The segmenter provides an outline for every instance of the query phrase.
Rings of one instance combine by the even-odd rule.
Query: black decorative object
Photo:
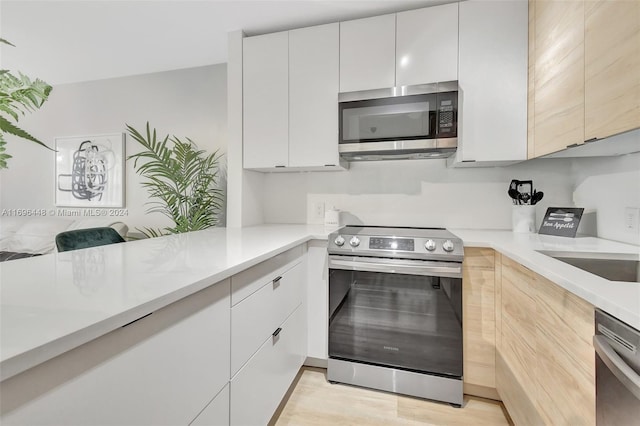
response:
[[[539,230],[539,234],[553,235],[574,238],[576,234],[584,209],[584,208],[549,207],[547,210]]]

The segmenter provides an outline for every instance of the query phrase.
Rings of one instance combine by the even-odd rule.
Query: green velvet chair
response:
[[[108,227],[99,227],[95,228],[79,229],[64,232],[57,234],[55,240],[58,251],[61,252],[86,248],[117,243],[121,243],[125,241],[120,234],[112,228]]]

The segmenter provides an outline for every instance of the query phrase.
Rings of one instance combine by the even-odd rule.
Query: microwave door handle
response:
[[[640,376],[629,366],[625,362],[615,351],[606,340],[606,338],[600,335],[595,335],[593,338],[593,344],[596,352],[606,366],[615,376],[634,396],[640,400]]]
[[[394,262],[359,261],[330,258],[328,267],[331,269],[337,269],[358,271],[377,272],[396,274],[409,274],[427,276],[431,276],[460,278],[462,275],[461,267],[457,266],[431,265],[422,265]]]

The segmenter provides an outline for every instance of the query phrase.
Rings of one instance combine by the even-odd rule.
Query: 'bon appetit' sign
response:
[[[539,230],[539,234],[543,234],[568,237],[575,237],[584,209],[582,208],[564,208],[550,207],[547,210]]]

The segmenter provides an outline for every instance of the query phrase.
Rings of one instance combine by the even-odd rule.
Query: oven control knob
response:
[[[430,251],[430,252],[435,250],[436,249],[436,245],[435,241],[430,239],[425,244],[425,246],[426,250]]]
[[[349,243],[352,247],[356,247],[359,246],[360,242],[359,238],[355,236],[354,236],[350,239]]]
[[[447,252],[452,252],[454,249],[454,245],[452,241],[450,240],[446,240],[443,244],[443,249]]]
[[[345,241],[344,237],[343,237],[340,235],[339,235],[335,238],[334,242],[336,245],[340,247],[344,245]]]

